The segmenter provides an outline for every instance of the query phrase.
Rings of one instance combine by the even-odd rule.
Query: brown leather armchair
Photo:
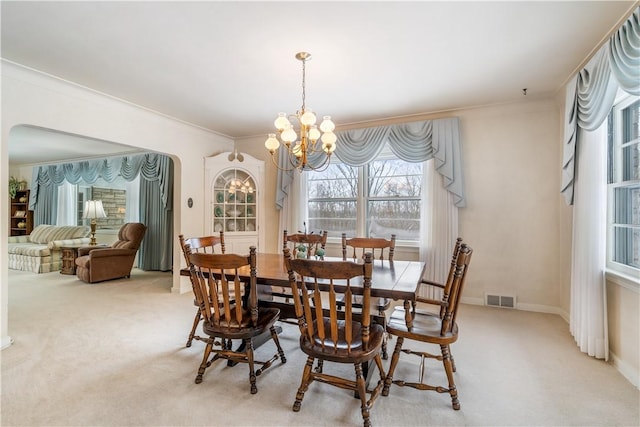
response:
[[[75,261],[77,278],[86,282],[92,283],[125,277],[130,277],[131,271],[135,257],[147,228],[143,223],[126,223],[120,229],[118,235],[118,240],[113,243],[111,247],[95,247],[97,246],[83,247],[78,249],[78,256]]]

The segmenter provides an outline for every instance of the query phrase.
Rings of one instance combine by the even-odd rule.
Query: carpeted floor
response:
[[[134,270],[132,278],[90,285],[59,273],[37,274],[9,271],[9,332],[15,343],[1,352],[1,426],[245,426],[362,425],[359,404],[350,392],[322,384],[312,383],[298,414],[291,409],[305,359],[298,347],[298,328],[284,323],[280,339],[289,362],[274,366],[258,378],[258,395],[249,393],[248,371],[245,364],[230,368],[223,362],[208,368],[202,384],[196,385],[194,379],[202,356],[203,344],[196,341],[190,349],[183,346],[195,313],[192,294],[171,295],[171,274]],[[456,378],[462,410],[454,412],[448,395],[393,386],[389,396],[377,399],[370,418],[377,426],[640,426],[640,392],[609,364],[580,354],[563,319],[554,315],[466,305],[460,307],[460,341],[451,347],[458,367]],[[403,356],[395,377],[417,379],[419,359]],[[434,360],[428,366],[427,378],[438,378],[443,385],[447,383],[441,368]],[[269,342],[256,351],[258,359],[273,355],[275,347]],[[353,368],[325,365],[325,369],[350,373]]]

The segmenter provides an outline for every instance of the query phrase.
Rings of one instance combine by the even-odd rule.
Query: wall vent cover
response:
[[[506,308],[516,308],[516,297],[512,295],[501,295],[485,294],[485,305],[490,306]]]

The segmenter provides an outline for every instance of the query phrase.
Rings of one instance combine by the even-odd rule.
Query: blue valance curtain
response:
[[[448,118],[357,129],[337,132],[337,145],[334,154],[343,163],[353,166],[362,166],[375,159],[387,143],[394,154],[399,158],[408,162],[422,162],[434,158],[436,170],[442,175],[445,188],[453,195],[456,207],[464,207],[466,203],[464,192],[459,122],[458,118]],[[282,209],[283,203],[293,179],[293,171],[286,172],[279,169],[277,178],[276,205],[278,209]],[[279,166],[284,169],[289,168],[286,150],[279,150]],[[313,156],[308,159],[311,164],[319,160]]]
[[[590,131],[596,130],[604,121],[612,108],[618,88],[633,95],[640,95],[640,8],[638,8],[587,64],[567,85],[561,191],[567,204],[572,205],[574,200],[574,188],[576,149],[578,142],[578,128]]]
[[[29,204],[29,208],[35,212],[34,219],[36,224],[48,223],[54,225],[56,221],[54,205],[56,199],[57,187],[65,181],[75,184],[82,182],[92,184],[99,178],[112,183],[119,175],[127,181],[132,181],[140,174],[141,199],[143,196],[148,205],[140,204],[140,219],[148,228],[138,256],[138,267],[144,270],[158,270],[167,271],[172,268],[173,182],[173,162],[168,156],[154,153],[42,166],[34,169]]]

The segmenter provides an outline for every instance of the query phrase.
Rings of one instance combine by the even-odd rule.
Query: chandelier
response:
[[[324,116],[319,128],[316,124],[317,119],[311,109],[307,109],[305,103],[305,63],[311,58],[311,54],[306,52],[298,52],[295,57],[302,62],[302,108],[294,114],[279,113],[274,123],[278,134],[270,133],[264,145],[270,153],[273,161],[278,169],[288,171],[297,169],[301,172],[305,170],[313,170],[320,171],[326,169],[329,165],[331,155],[335,149],[337,137],[333,132],[335,125],[331,120],[330,116]],[[288,163],[291,167],[280,167],[275,155],[278,152],[281,142],[287,151]],[[325,153],[322,162],[313,165],[309,163],[309,156],[316,153]]]

